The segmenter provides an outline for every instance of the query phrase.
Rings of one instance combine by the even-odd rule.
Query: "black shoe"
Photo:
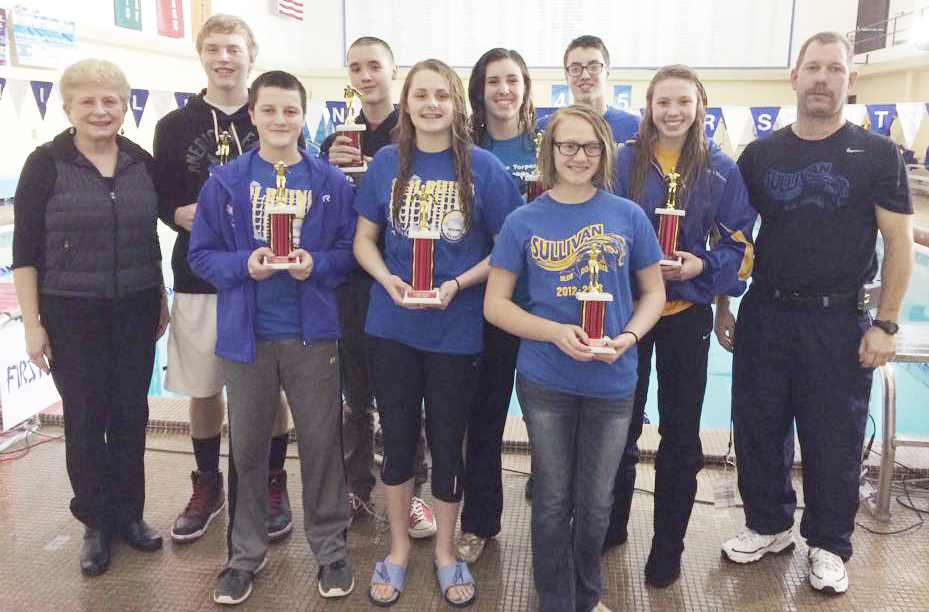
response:
[[[533,496],[533,477],[531,473],[526,481],[525,490],[525,499],[531,501]]]
[[[178,516],[173,525],[170,534],[173,540],[180,542],[189,542],[197,539],[203,535],[211,522],[224,508],[226,501],[224,493],[222,472],[193,471],[191,475],[193,491],[185,510]]]
[[[353,590],[354,582],[352,571],[346,560],[342,559],[325,566],[320,567],[318,573],[318,588],[320,593],[323,597],[330,598],[347,596]]]
[[[645,568],[645,580],[648,585],[657,588],[663,588],[667,587],[676,581],[680,575],[680,569],[681,551],[677,552],[657,549],[653,544]]]
[[[111,558],[111,537],[109,533],[102,530],[89,528],[85,528],[84,539],[80,559],[80,565],[82,573],[89,576],[96,576],[102,574],[108,569]]]
[[[267,514],[266,526],[269,540],[279,540],[291,532],[293,526],[291,509],[288,492],[286,487],[287,479],[287,471],[282,470],[269,473],[268,489],[266,494]]]
[[[608,529],[601,552],[604,554],[613,549],[626,543],[628,536],[628,531],[625,529],[621,530],[617,529],[616,530]]]
[[[153,551],[162,548],[163,542],[162,536],[142,520],[137,520],[121,527],[120,534],[125,541],[133,548],[143,551]]]

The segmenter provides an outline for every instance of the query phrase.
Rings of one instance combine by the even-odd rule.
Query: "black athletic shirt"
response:
[[[905,166],[895,144],[890,140],[847,122],[843,127],[825,139],[812,141],[801,139],[788,127],[749,144],[738,161],[753,207],[761,214],[761,227],[755,246],[754,282],[765,288],[815,295],[855,292],[865,283],[873,279],[877,270],[875,247],[877,232],[875,205],[897,213],[912,214]]]

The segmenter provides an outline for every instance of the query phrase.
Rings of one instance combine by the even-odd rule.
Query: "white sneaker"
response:
[[[723,543],[722,550],[725,557],[734,562],[743,564],[758,561],[765,555],[771,553],[790,552],[795,546],[791,530],[772,535],[762,535],[751,529],[747,529],[737,536]]]
[[[414,496],[411,500],[409,519],[409,534],[411,538],[418,539],[431,537],[436,534],[437,528],[433,512],[423,500]]]
[[[848,576],[842,559],[836,555],[819,547],[811,547],[808,554],[810,565],[809,578],[812,588],[827,593],[837,594],[844,593],[848,588]]]

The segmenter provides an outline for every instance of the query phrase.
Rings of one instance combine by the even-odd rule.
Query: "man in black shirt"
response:
[[[364,338],[364,328],[372,279],[360,266],[338,290],[342,336],[340,341],[344,402],[343,440],[346,476],[350,490],[349,513],[353,517],[363,512],[370,499],[375,480],[371,472],[373,453],[373,421],[374,399],[369,376]],[[320,155],[332,164],[347,167],[358,166],[371,159],[377,151],[390,143],[390,132],[397,123],[398,111],[391,101],[391,84],[397,74],[391,49],[384,40],[373,37],[363,37],[352,43],[347,53],[348,70],[352,86],[362,93],[362,109],[355,122],[368,127],[362,134],[362,150],[353,146],[346,136],[331,135],[321,146]],[[412,538],[425,538],[435,534],[436,526],[432,511],[419,496],[418,489],[428,476],[424,460],[424,442],[421,434],[417,446],[416,493],[411,502],[409,532]],[[356,174],[352,177],[357,181],[362,177]]]
[[[792,529],[796,498],[789,475],[794,453],[790,426],[795,419],[802,454],[805,503],[800,532],[809,545],[810,583],[817,590],[839,594],[849,588],[844,563],[852,554],[851,537],[858,505],[858,483],[873,368],[885,364],[895,353],[896,319],[910,274],[912,251],[911,205],[905,167],[893,142],[843,120],[844,101],[857,79],[851,44],[839,33],[819,33],[804,44],[790,81],[797,94],[797,122],[748,146],[738,161],[753,204],[761,216],[752,286],[742,302],[736,327],[733,368],[733,416],[740,488],[746,516],[746,530],[723,544],[723,555],[738,563],[756,562],[766,554],[791,550],[794,546]],[[876,320],[857,307],[857,294],[878,270],[875,246],[878,230],[883,238],[882,293]]]

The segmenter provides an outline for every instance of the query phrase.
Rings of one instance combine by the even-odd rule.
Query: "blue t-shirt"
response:
[[[633,309],[630,279],[634,273],[659,261],[662,255],[654,230],[640,207],[632,201],[599,190],[593,198],[581,204],[564,204],[556,202],[546,193],[520,208],[508,217],[498,236],[490,264],[528,278],[529,296],[528,312],[546,319],[569,324],[580,324],[581,303],[574,296],[589,279],[585,270],[587,249],[594,244],[600,245],[605,266],[598,276],[604,291],[613,295],[613,301],[607,302],[604,324],[605,336],[614,337],[620,333],[632,315]],[[612,364],[597,361],[587,362],[576,361],[561,351],[553,343],[522,339],[517,366],[518,371],[543,387],[580,396],[616,399],[630,396],[636,387],[636,349],[631,348]]]
[[[536,154],[534,140],[526,133],[513,138],[504,140],[495,140],[485,133],[479,146],[493,154],[502,162],[505,168],[514,180],[525,202],[527,194],[528,179],[536,173]]]
[[[285,269],[276,272],[266,279],[256,283],[255,335],[258,342],[302,337],[299,298],[299,283]],[[276,175],[272,164],[255,155],[249,169],[250,176],[249,193],[253,237],[264,246],[268,245],[267,217],[264,212],[265,205],[274,205],[276,188]],[[309,171],[305,162],[289,166],[285,173],[288,204],[311,201]],[[299,242],[299,221],[295,219],[294,248]]]
[[[465,229],[454,172],[451,149],[437,153],[415,152],[411,180],[399,209],[400,225],[394,225],[391,214],[391,189],[397,170],[397,148],[392,145],[383,148],[376,154],[356,195],[354,206],[359,214],[381,227],[384,240],[383,255],[385,263],[391,273],[411,283],[412,242],[407,233],[418,228],[420,201],[414,194],[423,187],[434,196],[430,227],[441,232],[434,251],[434,287],[467,271],[490,253],[493,241],[507,215],[522,202],[515,185],[500,162],[492,154],[475,147],[471,147],[471,165],[475,190],[470,227]],[[372,335],[398,341],[420,350],[456,354],[474,354],[482,351],[483,300],[484,284],[464,289],[454,297],[446,309],[428,308],[411,310],[395,305],[381,284],[373,283],[365,330]]]
[[[603,117],[611,129],[614,142],[621,145],[626,141],[632,139],[637,133],[640,119],[637,116],[618,108],[608,106],[606,111]],[[550,114],[539,119],[537,123],[537,129],[542,132],[547,125],[552,115]]]

